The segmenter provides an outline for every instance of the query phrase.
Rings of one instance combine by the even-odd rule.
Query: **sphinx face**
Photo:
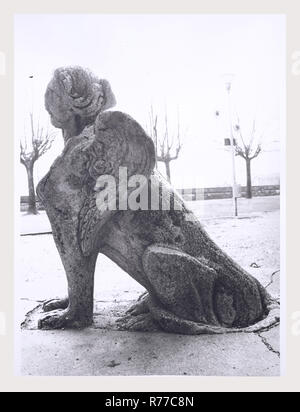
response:
[[[54,81],[51,81],[47,89],[45,97],[45,106],[50,116],[51,122],[53,126],[61,129],[65,129],[68,124],[73,117],[70,107],[66,98],[60,91],[58,84]]]

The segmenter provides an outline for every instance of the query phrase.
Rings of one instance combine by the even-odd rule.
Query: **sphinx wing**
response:
[[[88,174],[89,178],[92,183],[92,188],[88,190],[87,197],[79,217],[79,236],[81,248],[84,255],[88,255],[94,250],[98,243],[100,231],[103,226],[116,212],[115,210],[101,210],[97,202],[99,191],[106,189],[98,184],[100,178],[107,175],[115,179],[117,190],[109,196],[115,205],[117,204],[119,177],[119,172],[120,168],[127,168],[127,172],[128,178],[134,175],[142,175],[149,178],[154,168],[155,162],[155,151],[153,141],[145,132],[139,124],[129,116],[120,112],[104,112],[98,116],[95,123],[94,138],[89,146],[85,151],[88,159],[87,166]]]

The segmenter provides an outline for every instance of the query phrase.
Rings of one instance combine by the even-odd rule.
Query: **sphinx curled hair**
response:
[[[96,118],[99,113],[112,107],[116,104],[115,97],[107,80],[99,79],[88,70],[81,67],[76,66],[74,67],[64,67],[56,69],[52,79],[47,88],[45,96],[45,106],[48,112],[59,119],[61,124],[68,121],[71,117],[75,117],[79,130],[87,126],[93,124]],[[59,97],[60,101],[59,110],[53,103],[53,94]]]

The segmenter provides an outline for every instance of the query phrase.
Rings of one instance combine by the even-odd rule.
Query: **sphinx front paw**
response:
[[[48,313],[44,315],[39,319],[38,324],[38,328],[43,330],[68,329],[82,329],[92,325],[93,321],[93,317],[80,318],[74,314],[69,311],[71,310],[67,309],[65,310],[55,310]]]
[[[42,307],[44,312],[49,312],[60,309],[66,310],[68,308],[69,304],[69,300],[68,298],[64,298],[62,299],[55,299],[49,300],[44,302]]]
[[[136,316],[149,313],[150,310],[148,305],[149,303],[149,296],[148,292],[146,292],[141,295],[136,303],[129,308],[126,312],[127,315]]]

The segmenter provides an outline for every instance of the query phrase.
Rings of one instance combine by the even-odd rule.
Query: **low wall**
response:
[[[20,208],[21,212],[26,212],[28,209],[28,196],[21,196],[20,203]],[[44,210],[44,208],[41,202],[37,201],[37,209],[40,210]]]
[[[176,189],[186,201],[206,200],[221,199],[227,199],[232,198],[232,187],[219,187],[215,188],[203,188],[181,189]],[[280,195],[280,186],[267,185],[265,186],[255,186],[252,188],[253,196],[256,197],[271,196],[275,196]],[[20,200],[20,205],[22,213],[23,212],[27,211],[28,205],[28,196],[22,196]],[[242,187],[242,197],[246,197],[246,187]],[[37,204],[38,210],[44,210],[43,206],[39,201]]]
[[[186,201],[206,200],[221,199],[228,199],[232,198],[232,187],[218,187],[216,188],[205,188],[179,189],[177,190],[182,196]],[[280,195],[280,186],[267,185],[265,186],[252,186],[252,192],[254,197],[275,196]],[[246,187],[242,187],[242,197],[246,197]]]

